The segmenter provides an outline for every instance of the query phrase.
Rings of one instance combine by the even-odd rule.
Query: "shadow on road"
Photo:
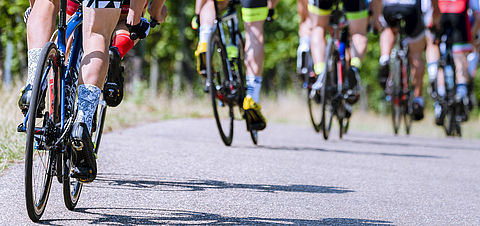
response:
[[[159,224],[180,225],[230,225],[234,224],[239,225],[284,225],[288,224],[303,225],[389,225],[393,225],[393,222],[381,220],[342,218],[328,218],[317,220],[279,218],[242,217],[230,217],[217,214],[192,211],[182,210],[169,210],[146,208],[79,208],[74,211],[86,214],[90,217],[94,216],[94,219],[61,219],[41,220],[42,224],[52,225],[61,224],[67,222],[76,221],[80,224],[116,224],[155,225]]]
[[[480,149],[476,147],[469,147],[458,145],[450,145],[443,143],[438,144],[426,143],[415,143],[401,142],[395,141],[397,142],[392,142],[392,139],[379,140],[375,140],[366,138],[356,139],[348,138],[346,138],[341,141],[335,141],[333,142],[338,142],[360,144],[375,145],[388,146],[411,147],[416,147],[427,148],[447,150],[464,150],[479,151]]]
[[[341,153],[345,154],[366,155],[374,155],[385,156],[398,157],[419,158],[426,158],[441,159],[445,157],[443,157],[430,155],[410,154],[385,153],[372,152],[352,151],[346,150],[326,149],[322,148],[306,147],[284,146],[257,145],[260,148],[272,150],[278,150],[299,151],[315,151],[326,152]]]
[[[95,187],[106,187],[116,189],[131,189],[135,190],[148,189],[153,189],[156,191],[202,191],[210,189],[245,189],[252,190],[256,192],[268,192],[272,193],[279,192],[292,192],[315,193],[335,193],[339,194],[344,193],[355,192],[350,190],[339,187],[310,185],[300,185],[296,184],[288,185],[251,184],[237,183],[231,183],[223,181],[213,180],[196,180],[176,181],[162,180],[153,176],[145,175],[115,174],[99,174],[95,183],[90,186]]]

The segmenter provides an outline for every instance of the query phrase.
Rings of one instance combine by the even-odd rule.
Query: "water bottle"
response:
[[[448,90],[452,90],[454,87],[454,73],[453,69],[451,65],[448,64],[444,67],[445,81],[447,89]]]

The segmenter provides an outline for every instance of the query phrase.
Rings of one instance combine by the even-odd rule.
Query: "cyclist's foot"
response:
[[[196,52],[195,50],[195,55],[197,59],[197,72],[204,77],[208,76],[207,75],[206,66],[206,57],[207,43],[205,42],[201,43],[199,43]]]
[[[352,106],[350,104],[346,103],[345,106],[345,118],[350,118],[352,114]]]
[[[32,85],[28,84],[26,86],[21,89],[21,91],[20,96],[18,101],[18,105],[21,111],[24,116],[26,115],[29,109],[30,102],[32,93]],[[37,110],[37,118],[39,118],[43,117],[43,114],[42,113],[45,108],[45,103],[43,99],[38,109]]]
[[[96,158],[94,152],[94,146],[89,133],[88,128],[86,124],[82,122],[78,122],[73,125],[71,136],[72,147],[76,155],[76,160],[74,163],[75,167],[73,168],[70,176],[77,179],[81,182],[88,183],[92,182],[95,178],[97,173]]]
[[[458,112],[462,122],[468,121],[469,104],[469,100],[468,97],[462,97],[462,96],[457,94],[455,97],[455,102],[458,104],[459,108],[459,112]]]
[[[32,93],[32,86],[29,84],[26,85],[26,86],[21,89],[19,98],[18,103],[18,105],[23,114],[24,114],[25,116],[28,111],[30,103],[30,101]]]
[[[261,112],[261,106],[254,101],[252,97],[248,96],[244,99],[243,105],[243,109],[245,110],[246,117],[250,124],[250,129],[257,130],[263,130],[266,126],[266,121],[264,117]]]
[[[441,126],[444,124],[445,113],[444,113],[442,105],[438,102],[436,102],[434,103],[434,107],[435,121],[436,125]]]
[[[353,66],[351,66],[347,74],[347,78],[345,81],[345,86],[347,89],[346,93],[347,97],[346,101],[351,104],[354,104],[359,100],[360,96],[359,69]]]
[[[378,80],[380,85],[385,92],[386,89],[386,84],[388,79],[389,73],[389,64],[382,65],[382,63],[379,68],[378,75]]]
[[[115,107],[119,105],[123,98],[123,84],[124,80],[123,75],[123,68],[120,64],[121,58],[120,54],[117,48],[112,46],[109,50],[109,56],[110,58],[107,79],[104,86],[103,93],[104,98],[107,105],[111,107]]]
[[[422,120],[424,117],[424,107],[423,98],[419,97],[416,97],[413,102],[413,119],[417,121]]]

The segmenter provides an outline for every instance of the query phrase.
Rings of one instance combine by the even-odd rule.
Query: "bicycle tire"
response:
[[[322,126],[322,130],[323,136],[325,140],[329,140],[328,139],[332,126],[334,114],[334,109],[332,101],[333,96],[330,89],[332,84],[331,80],[330,73],[326,73],[324,85],[321,90],[322,92]]]
[[[217,127],[222,140],[226,146],[230,146],[233,140],[234,116],[232,103],[228,101],[223,101],[219,98],[224,98],[227,91],[224,86],[227,79],[228,81],[228,72],[226,58],[227,57],[225,47],[220,40],[217,32],[212,32],[209,37],[207,48],[207,66],[207,82],[209,85],[209,92],[212,102],[212,107]],[[221,117],[223,117],[219,111],[219,107],[228,109],[228,118],[226,124]],[[220,71],[215,71],[215,69],[223,71],[223,74],[219,74]],[[218,57],[215,60],[214,57]]]
[[[401,98],[401,94],[402,90],[401,83],[400,77],[401,79],[401,73],[402,63],[400,58],[396,57],[393,63],[393,67],[391,75],[392,82],[391,93],[391,103],[392,123],[395,136],[396,134],[397,136],[399,131],[401,120],[402,115]]]
[[[320,92],[317,91],[314,97],[310,97],[311,89],[312,88],[308,88],[307,91],[307,103],[309,112],[310,120],[315,131],[315,132],[319,133],[322,129],[322,112],[321,114],[322,106],[322,102]],[[315,111],[315,109],[319,109],[318,116],[317,115]],[[320,117],[317,120],[316,117]]]
[[[413,121],[413,93],[411,90],[408,95],[408,97],[406,105],[404,107],[404,124],[407,136],[408,135],[410,135],[412,125]]]
[[[456,123],[456,119],[454,112],[455,112],[453,108],[452,110],[452,106],[448,106],[445,116],[444,129],[447,136],[455,136],[454,128]]]
[[[26,144],[25,161],[25,191],[26,205],[28,216],[32,221],[37,222],[43,214],[48,201],[53,175],[53,170],[56,153],[51,150],[37,150],[35,154],[35,148],[40,148],[44,145],[41,136],[45,137],[45,133],[39,136],[35,128],[37,124],[36,122],[40,115],[38,115],[38,109],[41,109],[42,100],[51,105],[52,101],[57,100],[58,96],[53,93],[53,100],[46,101],[44,98],[51,98],[52,96],[47,97],[46,93],[49,88],[47,82],[49,75],[56,81],[58,81],[59,75],[58,60],[59,58],[58,51],[54,43],[48,42],[43,48],[40,55],[35,75],[34,85],[33,85],[31,102],[29,108],[30,109],[28,118]],[[35,183],[34,174],[35,169],[34,163],[42,162],[41,166],[44,168],[40,178],[44,182],[38,187],[40,196],[37,201],[37,191]],[[56,108],[46,107],[43,109],[44,119],[42,123],[44,127],[51,116],[55,117],[56,112]],[[47,112],[52,109],[55,112]],[[36,158],[38,159],[34,161],[34,153]],[[43,153],[46,158],[42,158]],[[53,71],[50,75],[50,69]],[[44,138],[45,142],[48,139]],[[47,160],[44,163],[43,159]]]
[[[78,203],[83,186],[83,183],[76,180],[72,180],[69,174],[73,166],[73,152],[70,141],[69,143],[68,141],[67,148],[63,156],[65,158],[63,159],[64,167],[63,191],[64,203],[68,210],[74,210]]]

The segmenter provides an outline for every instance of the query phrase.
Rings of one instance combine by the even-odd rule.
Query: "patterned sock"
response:
[[[75,122],[84,122],[87,126],[90,133],[91,131],[93,118],[101,93],[101,89],[93,85],[87,84],[81,84],[78,88],[78,109],[77,116]]]
[[[262,76],[248,75],[246,76],[247,84],[247,96],[250,96],[256,102],[254,103],[259,103],[260,90],[261,90]]]
[[[36,48],[28,50],[27,54],[28,58],[28,65],[27,84],[33,86],[34,78],[35,80],[35,75],[39,59],[42,48]]]

